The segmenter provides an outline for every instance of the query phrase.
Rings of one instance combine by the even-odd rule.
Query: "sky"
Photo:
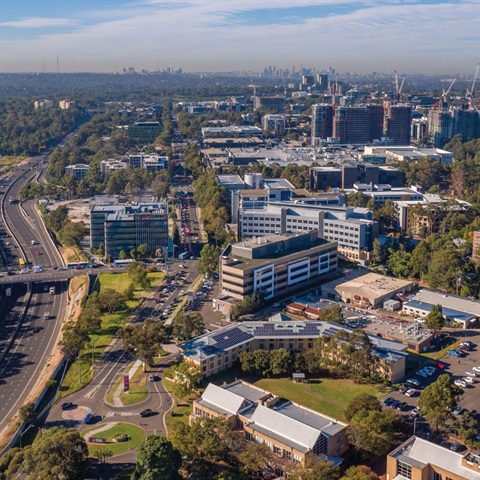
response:
[[[152,71],[169,67],[190,72],[225,71],[260,71],[268,65],[286,68],[314,67],[321,70],[331,67],[340,72],[378,72],[462,74],[473,75],[480,58],[480,0],[154,0],[0,0],[0,72],[56,72],[58,63],[60,72],[116,72],[127,66]]]

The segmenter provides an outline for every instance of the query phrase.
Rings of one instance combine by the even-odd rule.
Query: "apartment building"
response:
[[[312,124],[311,131],[312,145],[317,145],[321,144],[321,141],[331,137],[333,133],[333,109],[332,105],[326,104],[317,104],[312,106]]]
[[[480,452],[463,454],[455,452],[449,449],[419,437],[413,436],[397,448],[387,456],[387,467],[386,480],[480,480]]]
[[[411,137],[412,107],[408,105],[396,104],[398,105],[387,105],[385,109],[384,126],[384,135],[389,138],[394,145],[409,145]]]
[[[284,234],[288,232],[301,232],[317,230],[320,237],[337,244],[339,254],[354,261],[368,260],[373,247],[373,241],[378,233],[378,222],[374,221],[372,212],[364,208],[326,205],[316,205],[300,204],[293,202],[267,202],[265,207],[261,209],[238,209],[238,234],[240,239],[259,237],[274,234]]]
[[[102,174],[104,178],[109,176],[110,175],[114,172],[120,170],[124,170],[127,168],[127,164],[123,161],[114,159],[109,159],[107,160],[103,160],[100,162],[100,166]]]
[[[323,337],[330,337],[340,330],[346,331],[350,333],[353,329],[328,322],[310,321],[295,321],[286,315],[282,315],[280,321],[273,317],[269,320],[263,321],[243,322],[227,326],[183,343],[179,347],[185,360],[198,366],[204,377],[208,377],[219,372],[232,367],[237,361],[241,353],[257,350],[271,350],[283,348],[295,352],[303,352],[313,349],[317,339]],[[372,347],[372,353],[379,359],[372,367],[372,374],[395,383],[405,376],[407,353],[407,345],[368,334]],[[331,351],[329,359],[341,363],[345,361],[340,352]]]
[[[254,96],[254,110],[263,109],[268,110],[274,112],[283,113],[285,109],[285,97],[281,96]]]
[[[76,164],[72,165],[68,165],[65,169],[67,175],[74,176],[75,180],[80,181],[84,179],[87,175],[89,169],[89,165],[87,164]]]
[[[103,244],[105,248],[105,254],[110,255],[114,258],[118,258],[122,250],[128,253],[133,249],[143,244],[147,245],[148,249],[153,252],[159,248],[163,249],[168,247],[168,206],[166,201],[155,203],[145,203],[134,205],[96,205],[92,207],[90,217],[91,247],[96,248]]]
[[[244,381],[237,381],[220,387],[210,383],[198,400],[194,401],[190,422],[203,418],[225,418],[234,428],[243,432],[247,441],[265,444],[278,459],[277,468],[291,463],[304,466],[309,457],[313,455],[324,455],[337,464],[343,460],[339,457],[348,450],[347,424],[292,402],[283,400],[269,392],[258,388]]]
[[[220,259],[220,293],[241,301],[245,296],[261,290],[267,299],[280,298],[297,290],[315,285],[328,278],[337,268],[337,245],[320,237],[317,229],[304,233],[269,235],[262,238],[256,238],[229,245],[222,251]]]

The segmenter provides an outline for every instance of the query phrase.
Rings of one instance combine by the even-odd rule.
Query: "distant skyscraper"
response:
[[[456,109],[452,112],[453,114],[453,135],[460,134],[462,135],[464,141],[480,138],[480,118],[478,110],[471,109],[469,110],[460,109]]]
[[[384,126],[384,132],[385,136],[391,139],[394,145],[410,145],[411,133],[412,110],[411,106],[405,105],[387,105],[385,109]]]
[[[317,77],[317,82],[319,90],[323,91],[327,91],[328,90],[329,78],[328,74],[319,74]]]
[[[453,121],[451,113],[449,111],[441,110],[433,110],[429,112],[429,118],[428,131],[430,139],[435,147],[443,146],[447,141],[453,137]]]
[[[333,119],[333,106],[326,104],[318,104],[312,106],[312,130],[311,134],[312,138],[312,145],[318,144],[320,140],[327,139],[328,137],[332,137]]]
[[[368,105],[368,115],[369,133],[368,135],[370,143],[375,140],[379,140],[383,137],[384,115],[384,110],[382,105]]]

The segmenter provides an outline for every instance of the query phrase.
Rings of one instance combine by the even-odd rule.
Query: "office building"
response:
[[[255,126],[243,125],[229,125],[231,126],[217,127],[204,127],[201,129],[202,139],[211,138],[242,138],[257,137],[261,138],[263,136],[263,132],[261,128]]]
[[[262,129],[267,132],[276,136],[280,136],[284,134],[285,128],[285,116],[283,115],[267,114],[262,117]]]
[[[91,247],[98,248],[102,243],[105,248],[105,254],[110,255],[114,258],[118,258],[122,250],[128,253],[141,245],[146,244],[149,252],[154,252],[158,249],[168,248],[168,204],[164,201],[156,203],[145,203],[134,205],[94,205],[91,210]]]
[[[85,164],[76,164],[74,165],[68,165],[66,168],[65,166],[66,174],[72,176],[76,179],[74,180],[80,181],[84,179],[87,175],[89,167],[89,165]]]
[[[102,174],[104,178],[109,176],[110,175],[114,172],[120,170],[124,170],[127,168],[127,164],[123,161],[114,159],[109,159],[107,160],[103,160],[100,162],[100,166]]]
[[[278,113],[283,113],[285,110],[285,97],[281,96],[255,96],[254,99],[254,110],[263,109]]]
[[[317,86],[318,90],[325,91],[327,91],[329,87],[329,78],[328,74],[320,74],[318,75],[317,76]]]
[[[369,142],[369,114],[366,106],[353,107],[340,107],[335,108],[333,123],[333,137],[341,144],[364,144]]]
[[[328,278],[337,268],[337,245],[319,237],[317,229],[304,233],[269,235],[262,238],[253,238],[239,243],[231,244],[222,251],[220,259],[220,286],[219,290],[222,294],[241,301],[245,296],[261,291],[267,299],[280,298],[295,291],[315,285]]]
[[[143,168],[150,172],[155,172],[169,169],[168,168],[168,156],[152,155],[146,155],[142,153],[138,153],[133,155],[129,155],[129,164],[134,168]]]
[[[383,129],[384,131],[384,109],[382,105],[376,105],[372,104],[367,106],[368,118],[368,138],[369,142],[381,140],[384,136]]]
[[[446,143],[453,137],[453,120],[452,116],[449,111],[441,110],[431,110],[429,113],[429,137],[435,147],[443,146]]]
[[[354,188],[356,183],[379,185],[387,184],[393,187],[402,187],[404,180],[404,176],[400,169],[394,167],[382,165],[374,165],[370,163],[356,162],[350,162],[337,165],[339,166],[311,167],[309,170],[309,186],[311,190],[348,189]]]
[[[317,145],[321,144],[321,141],[331,137],[333,133],[333,106],[326,104],[317,104],[312,106],[312,129],[311,131],[312,145]]]
[[[437,148],[428,148],[405,145],[403,146],[365,146],[364,151],[363,158],[373,156],[379,158],[383,158],[385,162],[391,162],[404,161],[408,162],[419,161],[425,158],[433,159],[445,164],[449,164],[453,163],[453,155],[451,152]]]
[[[230,384],[219,387],[210,382],[199,400],[194,400],[190,422],[203,418],[221,418],[227,420],[233,427],[241,430],[247,441],[261,443],[267,446],[274,453],[272,464],[277,456],[285,461],[304,466],[310,455],[325,455],[337,465],[343,460],[339,457],[348,450],[347,431],[347,424],[292,402],[283,400],[269,392],[258,388],[246,382],[238,380]]]
[[[418,437],[412,436],[387,456],[386,478],[392,480],[480,480],[480,456],[479,452],[471,453],[459,453],[445,447]]]
[[[389,138],[393,145],[410,145],[411,133],[412,110],[411,106],[399,104],[400,105],[387,105],[385,109],[384,126],[384,136]]]
[[[203,335],[179,345],[180,350],[185,360],[198,366],[204,377],[208,377],[219,372],[232,367],[237,361],[241,353],[257,350],[274,350],[282,348],[295,352],[304,352],[314,349],[316,340],[322,337],[330,337],[341,330],[351,334],[354,329],[329,322],[311,321],[296,321],[285,315],[281,315],[281,318],[273,317],[269,320],[262,321],[240,322]],[[372,364],[371,374],[386,379],[394,383],[400,380],[405,374],[407,354],[407,346],[395,341],[387,340],[372,334],[368,335],[372,348],[371,353],[378,358],[378,362]],[[346,361],[341,350],[325,352],[331,360],[341,363]]]
[[[238,235],[240,239],[263,237],[267,235],[278,234],[285,234],[289,232],[307,232],[318,229],[319,236],[331,242],[336,242],[339,255],[354,261],[361,261],[368,260],[373,247],[373,240],[378,233],[378,222],[372,220],[372,213],[369,209],[351,207],[316,205],[303,205],[292,202],[268,202],[263,209],[239,209],[238,214]]]
[[[453,135],[461,134],[463,141],[466,141],[480,138],[480,118],[479,111],[475,109],[456,109],[452,111],[453,115]]]
[[[134,140],[145,143],[153,143],[160,134],[162,129],[160,123],[153,121],[147,122],[136,122],[132,125],[128,126],[128,137]]]

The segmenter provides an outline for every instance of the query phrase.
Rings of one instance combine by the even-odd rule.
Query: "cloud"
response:
[[[16,21],[9,21],[0,23],[0,27],[24,28],[28,29],[32,28],[65,27],[69,27],[73,26],[77,24],[77,22],[71,19],[62,18],[44,17],[27,17],[23,19]]]

